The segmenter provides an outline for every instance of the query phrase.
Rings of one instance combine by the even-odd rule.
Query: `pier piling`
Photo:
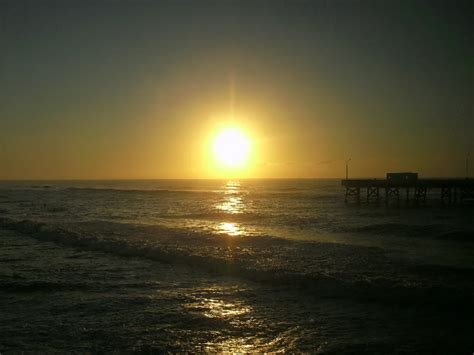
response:
[[[384,199],[386,204],[393,201],[400,203],[401,192],[405,189],[405,203],[423,204],[427,202],[428,195],[428,191],[439,191],[439,197],[442,204],[452,204],[459,203],[474,202],[474,179],[468,178],[462,179],[451,178],[453,179],[421,179],[405,174],[395,174],[397,178],[377,179],[345,179],[340,182],[346,188],[345,195],[345,203],[354,200],[359,204],[361,201],[361,191],[365,189],[367,203],[375,202],[377,203],[381,200],[380,189],[384,189]],[[408,176],[408,178],[398,178],[400,177]],[[433,192],[430,196],[436,196]],[[413,194],[410,193],[413,189]]]

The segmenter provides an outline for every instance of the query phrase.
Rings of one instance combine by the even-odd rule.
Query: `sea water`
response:
[[[443,206],[435,201],[425,206],[398,204],[345,204],[343,190],[338,180],[148,180],[144,181],[13,181],[0,184],[0,350],[67,351],[133,350],[138,351],[228,351],[237,352],[276,351],[333,353],[348,352],[388,353],[393,352],[471,352],[473,347],[474,209],[469,205]]]

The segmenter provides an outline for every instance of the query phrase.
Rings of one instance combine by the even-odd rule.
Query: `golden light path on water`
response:
[[[225,322],[234,329],[244,329],[248,327],[262,327],[261,320],[256,319],[253,314],[254,310],[252,306],[246,303],[239,297],[235,295],[244,290],[236,287],[224,288],[218,286],[214,286],[206,289],[202,289],[191,296],[192,301],[185,306],[189,312],[199,314],[212,321],[216,321]],[[221,334],[216,334],[216,340],[202,344],[202,350],[209,352],[219,352],[244,353],[252,352],[269,347],[268,340],[260,339],[254,336],[250,336],[246,334],[227,334],[224,332]],[[214,294],[210,298],[209,294]]]
[[[216,287],[207,290],[212,292],[212,298],[208,294],[204,296],[200,295],[194,298],[193,302],[188,305],[189,311],[197,311],[205,317],[209,319],[222,321],[227,323],[235,329],[244,329],[265,326],[254,315],[255,310],[251,305],[244,302],[237,294],[243,290],[235,289],[223,289]],[[219,233],[232,237],[236,237],[253,234],[248,227],[244,228],[241,223],[237,223],[232,217],[244,213],[248,207],[242,195],[241,184],[237,181],[228,181],[224,186],[224,191],[222,197],[214,206],[215,210],[229,215],[229,219],[221,222],[216,226]],[[240,334],[228,335],[222,334],[216,337],[216,341],[205,343],[202,350],[206,352],[243,353],[249,353],[259,351],[267,351],[274,348],[274,342],[280,342],[279,337],[271,338],[261,338],[258,336],[250,335],[244,333]]]
[[[242,197],[238,195],[240,188],[240,183],[237,181],[228,181],[225,186],[224,199],[215,205],[215,207],[219,211],[231,214],[238,214],[243,213],[245,209],[245,205]],[[218,227],[220,233],[221,233],[233,236],[240,236],[244,235],[244,231],[239,223],[233,222],[229,222],[225,221],[220,223]]]

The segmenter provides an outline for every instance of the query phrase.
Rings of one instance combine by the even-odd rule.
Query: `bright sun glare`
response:
[[[248,138],[239,128],[227,128],[220,131],[214,139],[214,154],[218,162],[223,166],[230,168],[237,168],[245,166],[247,162],[250,149],[250,143]]]

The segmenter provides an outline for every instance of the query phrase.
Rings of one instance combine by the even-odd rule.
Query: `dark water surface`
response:
[[[210,181],[169,180],[165,181],[0,182],[0,351],[24,350],[45,351],[155,350],[160,351],[275,351],[335,353],[473,353],[474,234],[472,206],[348,206],[343,203],[343,192],[337,180],[284,180]]]

